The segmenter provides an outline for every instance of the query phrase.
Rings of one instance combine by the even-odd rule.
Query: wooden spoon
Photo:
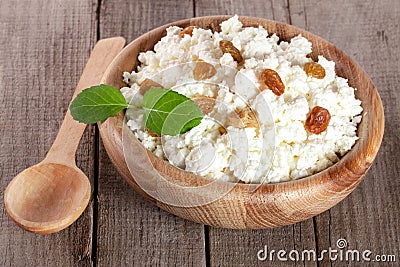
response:
[[[14,222],[22,228],[31,232],[43,234],[53,233],[65,228],[74,222],[82,213],[88,204],[91,193],[91,187],[89,179],[75,164],[75,154],[86,125],[75,121],[68,110],[57,136],[45,159],[40,163],[25,170],[16,176],[6,188],[4,196],[6,210]],[[125,41],[123,37],[115,37],[101,40],[95,45],[74,93],[73,98],[85,88],[99,84],[106,69],[113,59],[123,48]]]

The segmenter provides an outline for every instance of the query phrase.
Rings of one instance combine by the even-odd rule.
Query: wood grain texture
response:
[[[381,148],[376,160],[360,186],[345,200],[325,213],[315,218],[318,248],[322,249],[331,246],[335,247],[338,238],[345,238],[348,242],[348,249],[368,249],[377,254],[381,253],[396,254],[399,258],[400,222],[399,192],[400,188],[399,173],[399,166],[400,151],[396,148],[399,141],[400,127],[400,95],[397,88],[400,83],[399,53],[394,51],[400,51],[400,1],[338,1],[316,5],[315,1],[290,1],[291,11],[297,10],[296,20],[292,17],[292,21],[301,22],[301,17],[306,17],[307,29],[320,35],[333,43],[346,52],[356,61],[360,64],[371,77],[379,91],[385,111],[385,133]],[[324,260],[320,266],[342,266],[341,262],[331,262]],[[398,263],[385,263],[385,266],[397,266]],[[348,266],[358,266],[355,262]]]
[[[203,226],[181,219],[161,210],[147,201],[131,189],[116,171],[109,160],[104,148],[100,146],[99,184],[98,195],[98,231],[97,260],[98,266],[200,266],[205,265],[205,250]],[[129,41],[153,28],[168,22],[193,16],[193,3],[189,1],[124,1],[105,1],[101,7],[100,26],[101,38],[117,35],[121,35]]]
[[[275,253],[273,260],[266,259],[261,261],[256,257],[260,250],[267,248],[268,254],[272,250],[278,251],[282,249],[288,251],[295,249],[301,251],[305,249],[311,250],[315,250],[314,233],[312,225],[309,221],[305,221],[292,226],[287,226],[273,229],[253,230],[234,230],[215,228],[211,227],[209,232],[210,252],[210,266],[318,266],[313,261],[303,263],[295,262],[283,262],[278,260]],[[259,256],[263,257],[266,255],[262,252]]]
[[[0,164],[0,189],[3,196],[4,188],[17,173],[43,159],[55,138],[76,85],[95,40],[95,15],[93,11],[92,1],[1,1],[0,18],[0,125]],[[69,266],[91,266],[90,258],[92,213],[90,205],[81,218],[69,228],[57,234],[46,236],[35,235],[24,231],[13,223],[4,210],[3,198],[1,196],[0,203],[2,211],[0,215],[0,266],[44,266],[48,265]],[[93,180],[93,129],[89,129],[85,134],[78,152],[77,161],[80,168]]]

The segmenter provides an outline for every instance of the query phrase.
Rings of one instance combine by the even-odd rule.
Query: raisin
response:
[[[258,123],[257,118],[255,114],[250,108],[251,107],[246,107],[239,112],[239,116],[245,125],[245,127],[247,127],[252,128],[250,127],[256,128],[258,127]]]
[[[187,26],[189,27],[184,28],[180,34],[180,38],[183,38],[185,34],[186,34],[190,36],[192,36],[193,32],[193,29],[197,27],[193,26]]]
[[[251,108],[247,106],[243,109],[231,114],[227,119],[228,124],[237,128],[259,128],[259,124],[257,118],[255,114],[251,109]]]
[[[259,78],[263,84],[267,86],[275,95],[279,96],[283,94],[285,89],[285,86],[277,72],[271,69],[266,69],[259,74]]]
[[[219,133],[222,135],[226,134],[227,132],[226,128],[222,126],[221,125],[218,129]]]
[[[322,79],[325,77],[325,69],[319,64],[315,62],[307,62],[304,66],[303,68],[307,75],[315,78]]]
[[[331,116],[328,110],[319,106],[315,106],[310,113],[305,123],[305,126],[308,131],[314,134],[319,134],[327,129]]]
[[[162,88],[163,86],[154,81],[150,79],[146,78],[140,85],[140,89],[139,90],[140,94],[144,95],[148,90],[155,87],[159,87]]]
[[[232,42],[225,40],[221,40],[219,43],[220,49],[221,49],[223,53],[230,53],[234,60],[240,65],[244,62],[243,58],[239,50],[234,46]]]
[[[193,70],[194,79],[197,80],[204,80],[210,78],[215,75],[217,71],[216,71],[215,67],[211,64],[203,61],[198,61],[195,66]]]
[[[198,97],[193,98],[194,103],[198,106],[199,106],[203,113],[203,114],[208,114],[213,110],[215,103],[215,99],[210,97],[202,96]]]

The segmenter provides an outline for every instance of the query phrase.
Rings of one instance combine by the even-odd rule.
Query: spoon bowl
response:
[[[10,217],[17,225],[26,230],[34,233],[47,234],[56,232],[65,228],[71,224],[82,214],[89,202],[91,191],[90,179],[75,165],[75,157],[76,151],[86,127],[86,125],[78,122],[73,119],[68,109],[58,134],[46,157],[42,162],[23,171],[12,180],[6,189],[4,195],[5,207]],[[113,59],[123,48],[125,41],[123,37],[116,37],[101,40],[96,44],[92,52],[77,86],[72,99],[84,89],[99,84],[106,69]]]
[[[44,162],[26,169],[14,178],[5,191],[5,202],[6,208],[14,222],[28,230],[34,232],[41,233],[42,229],[54,232],[65,228],[75,221],[80,215],[86,207],[89,201],[91,193],[89,180],[83,172],[76,167],[55,163],[50,163]]]

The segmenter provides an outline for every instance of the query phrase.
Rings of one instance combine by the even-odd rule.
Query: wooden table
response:
[[[0,219],[0,266],[216,266],[238,266],[271,265],[257,259],[257,252],[266,245],[271,250],[313,249],[319,251],[335,246],[339,238],[347,239],[348,249],[369,250],[376,254],[395,254],[398,267],[400,260],[399,245],[400,233],[399,198],[400,122],[399,113],[400,95],[400,0],[338,0],[334,1],[254,0],[223,1],[187,0],[176,1],[100,0],[18,0],[12,1],[0,0],[0,188],[2,195],[7,184],[17,173],[41,160],[53,142],[73,92],[92,47],[98,39],[119,35],[130,41],[151,29],[162,24],[189,17],[220,14],[238,14],[268,18],[296,25],[329,40],[359,63],[372,78],[382,98],[385,110],[386,124],[383,143],[376,160],[364,180],[356,190],[341,203],[319,216],[297,224],[274,229],[256,230],[237,230],[219,229],[190,222],[174,216],[152,205],[132,190],[116,171],[107,156],[95,126],[88,127],[79,149],[77,164],[92,180],[93,197],[82,217],[70,227],[56,234],[41,236],[26,232],[17,227],[6,214],[2,196]],[[276,259],[272,266],[343,266],[348,263],[325,259],[320,262],[282,262]],[[361,266],[361,263],[350,262],[349,266]],[[386,262],[379,266],[391,266]]]

